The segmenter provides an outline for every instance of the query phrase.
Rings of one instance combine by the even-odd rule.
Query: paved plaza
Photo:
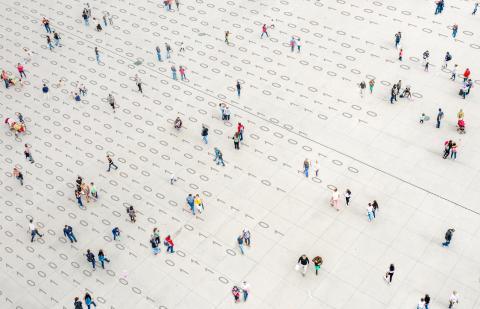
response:
[[[354,309],[414,308],[426,293],[431,297],[430,308],[448,308],[451,291],[458,291],[459,302],[454,308],[480,308],[480,133],[480,16],[472,14],[475,1],[446,0],[443,12],[435,14],[435,1],[351,0],[258,0],[242,1],[180,0],[179,9],[173,0],[171,11],[159,0],[70,1],[64,0],[0,0],[0,68],[14,78],[10,88],[0,84],[0,114],[2,121],[22,113],[27,131],[16,135],[5,122],[0,133],[0,308],[74,308],[74,299],[90,293],[98,308],[156,308],[167,309],[248,308],[275,309],[323,308]],[[75,193],[77,176],[97,187],[98,199],[82,197],[84,207],[79,207]],[[103,270],[98,260],[95,271],[85,256],[88,248],[96,255],[101,248],[110,261]],[[248,300],[235,303],[231,289],[245,281],[250,285]],[[390,103],[392,86],[401,80],[401,91],[410,86],[411,94]],[[193,214],[186,200],[189,193],[201,197],[204,209]],[[474,86],[464,100],[459,94],[467,67]],[[237,239],[245,228],[251,232],[251,245],[240,250]],[[458,156],[441,158],[448,139],[456,143]],[[159,254],[153,255],[150,240],[154,227],[161,237]],[[295,268],[302,253],[311,260],[305,276]],[[370,223],[366,207],[375,199],[380,207]],[[233,145],[239,122],[245,127],[238,151]],[[61,39],[59,45],[41,22],[44,16]],[[71,243],[63,231],[65,225],[71,226],[78,242]],[[457,116],[462,108],[466,134],[459,134]],[[390,264],[396,265],[391,285],[383,279]],[[340,196],[337,210],[329,204],[335,187]],[[164,239],[171,234],[175,253],[167,253]],[[455,229],[450,246],[443,247],[446,230]],[[229,119],[222,119],[219,104],[226,104],[231,112]],[[312,259],[320,255],[324,261],[316,276]],[[222,152],[225,166],[215,164],[215,147]],[[30,218],[40,234],[31,243]],[[34,162],[29,162],[24,155],[25,144],[29,145]],[[90,6],[89,26],[84,23],[82,11]],[[23,174],[23,185],[12,175],[14,167]],[[136,212],[136,222],[131,222],[127,210],[132,205]],[[119,168],[108,171],[107,153]],[[442,67],[447,50],[453,57],[446,68]],[[202,125],[208,128],[208,145],[202,139]],[[24,66],[26,78],[19,79],[18,63]],[[439,129],[436,122],[439,107],[444,113]],[[121,236],[114,241],[111,229],[119,227]],[[177,116],[184,122],[179,130],[173,127]],[[350,204],[346,207],[344,193],[351,190]],[[310,165],[308,178],[303,172],[306,158]],[[396,48],[394,35],[400,31],[402,39]],[[451,81],[453,65],[458,64],[456,79]],[[458,34],[452,38],[452,25],[458,24]],[[115,110],[109,104],[109,93],[115,98]],[[178,72],[177,80],[172,78],[172,65]],[[52,49],[47,45],[47,34],[52,38]],[[264,23],[269,34],[261,38]],[[421,57],[427,49],[430,55],[426,61]],[[358,84],[367,83],[363,95]],[[168,58],[165,42],[172,47]],[[181,78],[180,65],[185,69],[185,78]],[[82,84],[87,90],[85,95],[79,93]],[[374,79],[372,94],[368,85]],[[242,90],[237,95],[237,80]]]

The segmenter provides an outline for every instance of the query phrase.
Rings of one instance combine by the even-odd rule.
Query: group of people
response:
[[[194,195],[190,193],[187,197],[186,199],[187,205],[190,209],[190,210],[194,216],[195,214],[195,210],[196,210],[200,213],[201,213],[205,210],[205,206],[203,201],[200,197],[199,194],[195,194],[195,197]]]
[[[244,252],[244,244],[249,247],[250,247],[251,243],[251,234],[250,232],[246,227],[242,232],[237,238],[237,242],[239,247],[240,252],[243,256]]]
[[[90,200],[96,201],[98,198],[98,192],[96,187],[93,182],[88,183],[84,181],[82,177],[78,176],[76,180],[75,198],[76,198],[78,204],[81,208],[85,207],[84,202],[83,204],[82,196],[84,196],[86,200],[87,203],[90,203]]]
[[[155,255],[159,254],[161,250],[160,249],[161,238],[160,235],[158,228],[154,228],[152,233],[150,237],[150,242],[149,240],[152,249],[152,253]],[[168,236],[165,238],[163,243],[166,248],[166,252],[169,253],[174,253],[174,244],[172,239],[170,235],[166,235]]]
[[[299,258],[296,265],[295,266],[295,270],[297,271],[301,271],[302,276],[305,276],[307,272],[308,267],[310,263],[310,261],[308,257],[304,254],[299,257]],[[322,263],[323,265],[323,260],[321,256],[317,256],[311,261],[314,263],[315,269],[315,274],[318,275],[318,271],[320,270]]]

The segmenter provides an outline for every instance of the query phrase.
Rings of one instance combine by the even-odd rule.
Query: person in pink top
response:
[[[267,28],[266,24],[263,24],[262,29],[261,40],[265,34],[268,38],[269,36],[267,30]]]
[[[18,62],[17,69],[20,75],[20,79],[22,76],[26,78],[26,74],[25,74],[23,65],[19,63]]]
[[[181,77],[181,79],[182,81],[187,79],[185,73],[185,69],[182,65],[181,67],[180,65],[179,70]]]

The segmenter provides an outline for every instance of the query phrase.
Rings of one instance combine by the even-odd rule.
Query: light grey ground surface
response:
[[[452,289],[460,292],[460,308],[480,308],[479,168],[479,98],[480,16],[471,16],[472,1],[448,1],[444,13],[435,17],[433,1],[224,1],[184,0],[179,11],[166,12],[159,1],[91,1],[97,19],[107,10],[114,16],[114,25],[99,33],[81,23],[82,1],[0,1],[1,67],[17,75],[14,65],[23,59],[22,46],[34,50],[33,61],[25,66],[28,76],[23,90],[1,88],[0,114],[3,119],[21,111],[26,118],[28,133],[16,139],[4,124],[1,134],[0,308],[73,308],[73,298],[91,290],[100,308],[355,308],[413,308],[424,293],[432,295],[431,308],[445,308]],[[461,74],[468,65],[476,84],[465,101],[457,95],[462,83],[449,81],[449,71],[440,68],[446,50],[451,52]],[[72,194],[77,174],[96,183],[101,199],[80,210]],[[162,237],[173,234],[177,253],[152,256],[148,241],[152,228],[159,227]],[[293,268],[301,253],[323,256],[325,263],[317,277],[311,268],[304,278]],[[354,192],[351,206],[338,212],[327,205],[333,187]],[[388,104],[390,84],[400,79],[414,91],[413,102],[402,98],[394,105]],[[49,17],[52,28],[60,33],[64,46],[49,52],[40,18]],[[113,262],[93,272],[82,253],[102,248]],[[233,304],[230,288],[244,279],[251,284],[250,300],[244,304]],[[194,217],[188,212],[184,202],[187,193],[199,193],[206,203],[206,212]],[[245,226],[252,230],[252,247],[240,256],[234,240]],[[304,158],[320,161],[320,176],[307,179],[300,174]],[[453,138],[459,144],[457,161],[441,159],[444,140]],[[86,84],[89,93],[79,104],[68,97],[75,81]],[[432,119],[421,126],[417,122],[422,111],[434,119],[439,106],[445,110],[445,120],[437,130]],[[30,244],[27,221],[32,215],[38,223],[45,237]],[[246,126],[245,139],[238,152],[230,139],[239,120]],[[170,65],[186,65],[188,82],[173,81],[170,77]],[[174,51],[170,61],[156,62],[155,45],[165,51],[164,42],[170,42]],[[381,206],[377,220],[367,223],[366,204],[375,198]],[[374,93],[360,99],[358,82],[376,78]],[[455,131],[456,112],[463,107],[468,133],[461,136]],[[403,32],[404,61],[399,63],[393,42],[395,31]],[[61,234],[64,223],[73,226],[79,242],[72,247]],[[217,104],[224,101],[231,105],[231,122],[221,121]],[[302,38],[302,53],[291,53],[287,44],[292,34]],[[397,269],[392,286],[387,286],[381,278],[391,262]],[[449,250],[440,245],[447,227],[457,229]],[[137,224],[128,223],[124,207],[133,204],[139,212]],[[213,165],[213,146],[222,149],[227,167]],[[31,143],[36,163],[31,165],[23,158],[23,143]],[[105,153],[111,153],[120,170],[106,173]],[[210,126],[210,142],[206,147],[199,136],[202,122]],[[431,54],[430,72],[424,73],[420,57],[427,48]],[[15,165],[26,175],[24,188],[10,174]],[[112,91],[120,108],[114,115],[105,99]],[[268,39],[260,40],[261,24],[275,24]],[[132,79],[136,73],[144,80],[144,95],[139,94]],[[124,232],[120,241],[112,242],[110,230],[117,225]],[[41,96],[41,82],[49,83],[52,92],[48,101]],[[180,114],[185,126],[179,133],[172,128],[172,122]],[[454,23],[460,24],[457,40],[452,39],[449,28]],[[238,78],[244,90],[239,100],[233,91]],[[102,65],[96,65],[93,48],[100,48]],[[224,30],[232,32],[229,47],[223,42]],[[168,182],[172,171],[180,178],[173,187]],[[68,80],[61,89],[53,85],[61,78]],[[178,53],[180,42],[184,42],[186,52]]]

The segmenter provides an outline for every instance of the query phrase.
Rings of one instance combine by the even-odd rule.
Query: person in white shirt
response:
[[[425,309],[425,300],[422,298],[419,302],[417,306],[417,309]]]
[[[373,214],[373,207],[371,203],[369,203],[367,209],[367,214],[369,223],[370,222],[372,221],[374,217]]]
[[[31,241],[32,243],[36,235],[40,236],[38,237],[44,237],[38,231],[38,230],[33,222],[33,219],[30,219],[29,222],[29,230],[28,230],[31,234]]]
[[[244,303],[247,300],[250,288],[250,285],[245,281],[243,281],[242,284],[241,289],[243,293]]]
[[[453,308],[454,305],[457,304],[458,304],[458,295],[456,291],[453,291],[453,292],[449,299],[449,305],[448,309]]]
[[[332,196],[330,201],[330,205],[334,207],[337,211],[339,211],[338,202],[340,195],[337,188],[335,188],[332,193]]]
[[[314,166],[312,167],[314,167],[315,177],[318,177],[319,169],[319,165],[318,160],[315,160]]]

